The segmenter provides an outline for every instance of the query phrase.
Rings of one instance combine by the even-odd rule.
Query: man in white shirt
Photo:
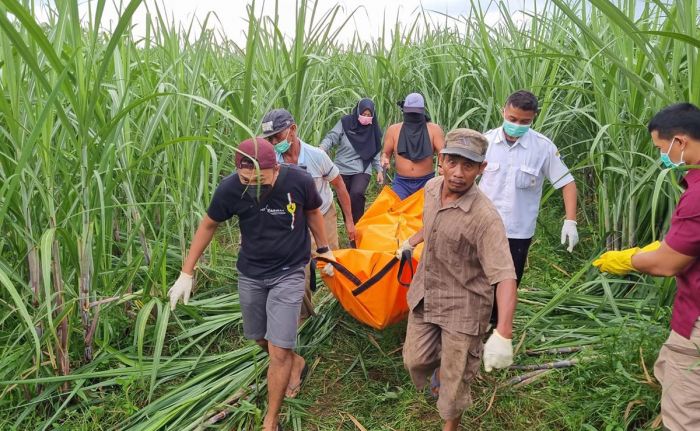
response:
[[[504,121],[502,126],[485,133],[489,146],[486,155],[487,166],[478,185],[481,191],[488,196],[496,207],[504,222],[512,256],[514,262],[518,285],[522,278],[529,248],[534,234],[545,177],[557,189],[562,189],[566,217],[561,232],[561,242],[563,246],[568,240],[567,250],[571,253],[578,240],[576,219],[577,201],[577,189],[573,177],[562,160],[556,146],[545,136],[531,129],[531,125],[538,112],[538,101],[533,93],[523,90],[519,90],[509,96],[503,110]],[[491,322],[497,320],[497,311],[495,307]]]
[[[298,131],[297,125],[291,113],[285,109],[273,109],[264,116],[262,122],[262,136],[274,145],[279,163],[284,163],[297,165],[305,169],[311,176],[322,199],[322,204],[320,208],[325,220],[325,227],[330,249],[334,250],[339,248],[339,243],[337,229],[337,217],[331,186],[335,189],[341,209],[344,215],[346,231],[349,241],[353,242],[355,238],[355,228],[352,216],[350,196],[337,167],[326,153],[319,148],[310,145],[302,141],[297,135]],[[315,276],[312,268],[307,268],[307,292],[302,308],[302,319],[312,315],[310,280]],[[316,247],[312,242],[312,251]]]

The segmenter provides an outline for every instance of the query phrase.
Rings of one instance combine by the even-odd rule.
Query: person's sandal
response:
[[[294,387],[288,386],[288,388],[286,388],[294,393],[294,395],[286,398],[296,398],[298,395],[304,382],[309,370],[309,368],[307,364],[305,364],[301,372],[300,376],[300,380],[298,384],[293,386]]]

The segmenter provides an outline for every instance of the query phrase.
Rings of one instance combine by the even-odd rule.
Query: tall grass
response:
[[[247,44],[240,47],[208,29],[209,15],[197,40],[190,41],[194,25],[180,29],[157,7],[149,11],[145,38],[138,39],[130,32],[131,16],[144,5],[138,0],[123,3],[120,19],[109,34],[103,31],[104,0],[92,1],[89,15],[81,20],[77,0],[57,0],[45,24],[36,21],[33,0],[6,0],[0,4],[0,289],[0,406],[18,428],[29,422],[48,428],[71,412],[99,404],[106,388],[137,386],[146,394],[134,404],[146,409],[128,422],[138,429],[188,423],[262,374],[249,346],[230,352],[211,351],[240,325],[230,290],[237,232],[234,224],[213,242],[198,273],[200,302],[170,314],[162,299],[181,262],[192,234],[220,178],[231,171],[236,142],[256,133],[261,116],[272,107],[285,106],[297,117],[302,139],[314,143],[363,96],[374,98],[384,126],[400,118],[395,102],[411,91],[423,91],[432,119],[446,128],[465,126],[485,130],[500,124],[500,106],[511,91],[530,88],[543,102],[535,127],[553,138],[580,183],[581,217],[592,233],[579,252],[592,256],[604,247],[619,248],[649,241],[662,235],[679,192],[672,172],[660,170],[644,126],[651,114],[668,103],[685,100],[700,104],[700,36],[697,1],[685,0],[671,3],[623,1],[618,2],[553,0],[538,6],[525,25],[515,23],[505,5],[499,4],[502,22],[493,28],[485,25],[485,13],[474,3],[468,16],[444,18],[452,26],[439,29],[423,12],[411,23],[386,23],[382,38],[368,42],[358,36],[348,43],[337,38],[349,19],[338,6],[323,14],[316,2],[299,1],[295,34],[285,38],[278,27],[279,3],[273,16],[256,16],[254,3],[248,7]],[[566,285],[526,293],[520,319],[531,335],[560,334],[552,339],[565,345],[587,337],[588,327],[634,315],[662,315],[672,296],[674,284],[644,279],[612,280],[592,274],[583,266]],[[254,420],[254,410],[228,420],[239,425]],[[214,393],[218,396],[200,405],[196,400]],[[606,332],[593,329],[592,342]],[[543,205],[551,205],[549,189]]]

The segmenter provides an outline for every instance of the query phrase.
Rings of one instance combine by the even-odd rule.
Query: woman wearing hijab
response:
[[[337,146],[334,162],[338,168],[350,195],[353,221],[355,224],[365,212],[365,193],[371,178],[372,168],[377,172],[377,182],[383,185],[383,173],[380,162],[380,153],[382,146],[382,132],[379,126],[374,103],[371,99],[365,98],[359,101],[350,114],[342,117],[331,131],[330,130],[320,144],[320,148],[327,153]]]

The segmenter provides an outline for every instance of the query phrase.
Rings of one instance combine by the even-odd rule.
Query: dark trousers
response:
[[[354,223],[357,223],[364,213],[365,209],[365,201],[366,203],[365,193],[371,178],[370,174],[362,173],[349,175],[341,175],[349,194],[351,202],[351,210]]]
[[[516,273],[516,282],[519,287],[523,275],[528,253],[532,238],[526,239],[518,239],[508,238],[509,246]],[[495,328],[498,318],[498,312],[496,300],[496,286],[494,286],[494,300],[491,318],[490,321]]]

